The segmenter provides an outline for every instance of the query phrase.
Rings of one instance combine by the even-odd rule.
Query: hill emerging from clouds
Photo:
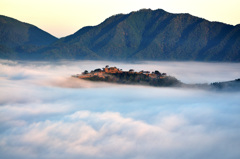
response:
[[[42,30],[33,25],[21,22],[15,19],[0,15],[0,58],[7,58],[11,59],[18,58],[23,59],[21,58],[27,59],[30,57],[35,57],[34,52],[39,49],[48,45],[56,41],[58,39],[57,38]]]
[[[165,60],[188,61],[219,61],[240,62],[240,25],[233,26],[217,22],[210,22],[204,19],[193,16],[189,14],[172,14],[160,9],[158,10],[143,9],[136,12],[132,12],[128,14],[120,14],[110,17],[100,24],[96,26],[91,26],[85,27],[73,34],[64,38],[62,38],[46,47],[39,49],[32,55],[36,55],[40,59],[78,59],[101,60]]]

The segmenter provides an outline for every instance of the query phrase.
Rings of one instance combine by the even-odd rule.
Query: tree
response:
[[[99,72],[103,71],[99,68],[97,69],[95,69],[94,72]]]
[[[154,73],[157,75],[161,75],[161,73],[157,70],[156,69]]]
[[[82,73],[84,74],[88,74],[88,71],[86,70]]]

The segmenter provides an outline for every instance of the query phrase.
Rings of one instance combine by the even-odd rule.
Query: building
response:
[[[119,68],[113,67],[109,67],[111,68],[105,67],[104,70],[105,73],[118,73],[123,72],[118,69]]]

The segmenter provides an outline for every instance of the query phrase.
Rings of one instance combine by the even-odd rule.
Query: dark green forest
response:
[[[157,10],[143,9],[127,14],[120,14],[109,17],[103,22],[96,26],[88,26],[81,29],[75,33],[66,37],[57,40],[53,37],[48,40],[43,40],[43,34],[38,34],[39,39],[35,38],[29,39],[23,44],[15,45],[14,49],[3,40],[1,40],[0,49],[5,51],[1,55],[9,55],[21,58],[21,53],[25,52],[30,54],[29,58],[46,60],[65,59],[109,60],[119,61],[134,60],[152,60],[175,61],[217,61],[240,62],[240,25],[234,26],[217,22],[211,22],[204,19],[193,16],[189,14],[172,14],[160,9]],[[14,31],[7,38],[13,39],[18,42]],[[7,24],[0,23],[1,27]],[[39,41],[39,45],[36,46],[36,41]],[[16,26],[19,30],[23,27]],[[1,29],[1,37],[4,35]],[[9,32],[14,29],[9,28]]]

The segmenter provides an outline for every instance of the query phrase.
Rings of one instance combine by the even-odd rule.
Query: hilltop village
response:
[[[142,70],[138,72],[135,72],[132,68],[128,71],[123,71],[123,70],[116,67],[109,67],[108,65],[101,69],[100,68],[93,70],[89,72],[86,70],[81,74],[73,75],[72,77],[81,79],[86,80],[98,82],[98,81],[114,83],[123,84],[145,85],[160,87],[176,87],[195,88],[199,88],[217,90],[236,90],[238,91],[240,87],[240,79],[237,79],[233,81],[221,82],[217,82],[209,84],[185,84],[181,82],[174,77],[170,76],[165,73],[162,73],[157,70],[153,72],[146,71]]]
[[[162,73],[157,70],[151,73],[148,71],[141,70],[143,71],[135,72],[132,68],[128,71],[123,71],[123,70],[116,67],[109,67],[108,65],[101,69],[100,68],[93,70],[89,72],[86,70],[81,74],[74,75],[73,77],[75,77],[81,79],[93,81],[101,81],[114,83],[131,84],[151,85],[154,86],[175,86],[180,84],[180,81],[179,81],[175,78],[167,75],[166,73]]]
[[[103,79],[107,77],[112,74],[132,74],[141,75],[145,75],[151,78],[164,78],[166,77],[166,73],[160,73],[160,72],[156,70],[156,71],[151,73],[148,71],[143,71],[143,70],[139,72],[134,72],[133,68],[128,71],[121,71],[123,70],[116,67],[109,67],[107,64],[106,67],[102,69],[99,68],[94,70],[90,72],[89,72],[86,70],[80,75],[77,77],[82,79],[84,78],[88,78],[96,76],[100,78],[104,78]]]

